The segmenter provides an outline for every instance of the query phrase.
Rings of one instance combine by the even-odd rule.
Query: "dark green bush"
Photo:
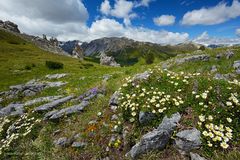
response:
[[[63,69],[64,64],[60,62],[48,61],[46,61],[46,66],[50,69]]]
[[[146,65],[147,64],[152,64],[153,63],[155,58],[153,52],[152,54],[151,52],[147,54],[145,58]]]
[[[202,46],[198,49],[204,51],[206,49],[205,46]]]

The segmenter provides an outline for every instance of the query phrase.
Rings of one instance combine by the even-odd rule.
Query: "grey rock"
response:
[[[157,129],[154,130],[144,135],[143,136],[137,144],[131,148],[130,152],[128,153],[132,158],[136,158],[140,155],[147,152],[154,150],[163,150],[169,141],[172,134],[181,118],[181,116],[179,113],[175,113],[169,118],[165,116],[162,122]]]
[[[62,74],[58,74],[46,75],[46,78],[49,79],[59,79],[64,77],[68,75],[69,74],[63,73]]]
[[[105,55],[107,54],[102,53],[100,57],[100,64],[103,65],[111,66],[116,67],[120,67],[120,64],[119,64],[115,61],[113,57],[109,56]]]
[[[225,53],[226,58],[229,59],[234,56],[234,52],[230,50],[227,50]]]
[[[216,73],[214,77],[214,79],[222,80],[226,80],[226,81],[236,77],[236,75],[231,73],[225,74]]]
[[[68,101],[69,101],[75,97],[73,96],[68,96],[60,99],[58,99],[54,101],[40,106],[36,108],[35,107],[35,111],[39,112],[44,111],[50,110],[57,107],[58,106]]]
[[[103,75],[103,79],[104,81],[108,81],[112,76],[113,75],[105,74],[107,75]]]
[[[9,105],[5,107],[0,110],[0,117],[12,115],[20,115],[24,114],[24,108],[23,104],[17,103],[13,103],[9,104]]]
[[[111,120],[117,120],[118,118],[118,117],[115,113],[113,116],[112,114]]]
[[[219,60],[223,57],[223,54],[220,53],[216,55],[216,59]]]
[[[236,61],[235,60],[233,66],[237,74],[240,74],[240,60]]]
[[[16,33],[20,33],[20,30],[18,29],[18,25],[14,23],[9,21],[4,21],[6,22],[1,21],[0,23],[0,27],[1,27],[9,31],[15,32]]]
[[[3,101],[3,98],[0,98],[0,103],[4,102]]]
[[[86,144],[88,143],[80,142],[73,142],[71,146],[75,148],[83,148],[88,145]]]
[[[133,79],[133,81],[138,81],[147,80],[150,76],[150,72],[146,71],[144,73],[136,74]]]
[[[190,152],[190,156],[191,160],[207,160],[203,157],[202,157],[196,153],[194,153]]]
[[[146,112],[140,111],[139,116],[139,122],[142,124],[146,124],[150,122],[156,118],[156,117],[153,113],[149,112]]]
[[[217,70],[217,66],[213,65],[210,70],[212,73],[217,72],[218,68]]]
[[[182,58],[177,59],[175,60],[176,64],[179,64],[177,65],[182,64],[188,62],[204,61],[209,61],[210,57],[210,56],[206,54],[203,54],[199,55],[195,55],[189,56]]]
[[[71,145],[71,140],[66,137],[62,137],[58,139],[53,142],[55,145],[55,146],[62,147],[66,147]]]
[[[112,106],[114,105],[110,106],[110,109],[114,112],[116,112],[117,108],[117,106]]]
[[[29,106],[39,103],[46,102],[50,102],[58,99],[62,97],[63,96],[49,96],[47,97],[41,97],[31,100],[28,101],[24,103],[24,106]]]
[[[121,92],[118,91],[114,92],[114,93],[111,97],[109,102],[109,106],[118,106],[119,102],[119,99],[118,101],[120,94],[120,93]]]
[[[51,87],[60,87],[67,84],[67,82],[63,82],[59,81],[60,82],[48,82],[46,83],[48,88]]]
[[[85,107],[89,105],[89,102],[87,101],[83,101],[78,105],[73,106],[66,108],[62,109],[52,115],[49,119],[52,120],[58,119],[64,117],[62,116],[66,116],[74,113],[82,112],[83,111]]]
[[[56,113],[58,113],[58,110],[55,110],[51,111],[45,114],[43,119],[46,120],[47,120],[53,115]]]
[[[176,137],[175,141],[177,148],[181,150],[182,151],[188,152],[194,149],[198,149],[201,145],[202,141],[201,143],[201,132],[195,128],[194,128],[190,130],[185,130],[177,133],[176,135],[177,139]]]

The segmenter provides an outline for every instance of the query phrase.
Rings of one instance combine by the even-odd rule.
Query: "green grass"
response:
[[[151,48],[155,58],[155,63],[150,65],[145,65],[144,55],[150,48],[130,49],[124,51],[119,55],[114,55],[117,61],[126,67],[109,67],[99,65],[99,59],[87,57],[82,61],[70,57],[62,56],[43,51],[32,44],[24,40],[19,37],[0,30],[0,76],[0,91],[8,90],[8,86],[24,83],[33,79],[41,79],[46,80],[44,75],[58,73],[69,73],[69,76],[59,80],[69,82],[66,86],[59,88],[50,88],[32,97],[19,98],[5,101],[4,106],[13,101],[26,101],[38,97],[53,95],[68,95],[73,94],[78,96],[90,89],[97,86],[106,86],[106,94],[102,97],[96,97],[86,109],[83,113],[77,114],[61,119],[57,122],[48,122],[42,121],[36,125],[28,136],[20,138],[13,143],[11,145],[2,159],[57,159],[97,159],[109,156],[113,159],[124,158],[125,153],[137,142],[142,135],[158,125],[161,121],[164,115],[169,115],[177,111],[182,113],[183,117],[180,123],[183,128],[191,126],[203,130],[197,123],[199,114],[210,115],[214,115],[214,124],[219,122],[226,124],[225,118],[231,115],[234,123],[229,125],[234,129],[234,137],[235,143],[231,141],[229,150],[224,150],[217,147],[213,150],[206,147],[206,143],[207,139],[203,139],[204,145],[198,152],[205,157],[218,160],[225,159],[237,159],[239,156],[239,139],[236,135],[240,132],[236,114],[239,112],[236,110],[231,114],[232,110],[219,108],[218,101],[226,102],[230,94],[234,92],[240,93],[239,87],[237,87],[224,81],[218,81],[212,80],[209,74],[209,70],[212,65],[219,65],[219,73],[226,73],[233,72],[232,65],[233,61],[240,59],[240,49],[236,48],[234,57],[229,60],[224,58],[219,61],[215,61],[216,54],[227,49],[206,50],[206,52],[212,56],[209,62],[202,62],[188,63],[177,66],[173,65],[170,69],[176,72],[177,76],[173,73],[169,76],[166,72],[162,72],[157,69],[161,68],[159,63],[176,55],[168,52],[177,53],[178,48],[175,50],[166,46],[159,55],[158,48]],[[140,125],[137,121],[137,116],[133,123],[129,122],[132,117],[131,112],[120,109],[118,111],[120,119],[116,121],[111,120],[112,113],[109,108],[108,103],[110,96],[126,82],[125,78],[145,71],[149,69],[155,70],[148,81],[143,82],[139,82],[140,88],[145,88],[151,92],[156,89],[163,91],[173,97],[181,96],[185,103],[177,107],[173,101],[167,105],[167,109],[163,114],[158,114],[158,119],[144,126]],[[106,148],[109,144],[110,136],[114,134],[111,130],[120,120],[122,127],[127,126],[131,129],[127,138],[129,144],[124,147],[122,143],[115,145],[116,143],[111,144],[110,151],[106,153]],[[70,137],[78,133],[82,134],[78,140],[88,142],[87,148],[81,149],[75,149],[70,147],[62,148],[58,148],[53,145],[53,141],[58,138],[63,136]],[[177,151],[169,145],[165,151],[154,151],[142,156],[141,159],[180,159],[181,157]],[[207,90],[211,85],[215,90],[209,93],[209,98],[205,101],[201,99],[195,99],[192,93],[195,81],[198,81],[198,88],[199,94]],[[132,100],[136,103],[141,104],[137,111],[151,111],[156,106],[151,106],[151,108],[144,108],[143,105],[148,101],[146,98],[154,96],[150,92],[149,96]],[[45,66],[46,61],[52,61],[64,64],[63,69],[50,70]],[[138,88],[132,87],[130,82],[127,88],[122,87],[122,92],[125,94],[139,93]],[[182,81],[186,73],[203,72],[198,76],[194,75],[187,84]],[[43,117],[43,114],[30,113],[39,104],[26,108],[29,115],[38,119]],[[203,109],[199,104],[200,100],[205,103],[212,102],[214,109]],[[109,74],[113,76],[105,83],[102,82],[104,74]],[[68,102],[58,108],[64,108],[76,104],[75,102]],[[19,119],[18,117],[12,117],[10,122],[4,128],[5,131],[9,125]],[[95,119],[98,122],[92,126],[87,123]],[[97,116],[97,112],[103,112],[102,118]],[[192,113],[187,112],[187,108],[192,108]],[[178,53],[185,54],[185,50],[183,49]],[[52,134],[57,130],[61,130],[58,134]],[[171,81],[178,82],[176,87]],[[183,75],[180,74],[181,70],[185,72]],[[220,94],[215,92],[216,90],[220,90]],[[232,91],[227,88],[232,86]],[[180,93],[176,89],[181,89]],[[24,133],[24,128],[20,133]],[[4,136],[0,134],[0,139]],[[224,154],[220,154],[223,150]]]

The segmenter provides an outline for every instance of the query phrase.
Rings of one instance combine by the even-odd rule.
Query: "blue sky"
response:
[[[220,0],[173,0],[169,1],[163,0],[154,0],[150,2],[148,7],[139,7],[133,10],[138,14],[139,17],[132,19],[132,26],[141,26],[152,29],[156,30],[160,30],[164,29],[173,32],[186,32],[190,34],[190,38],[194,38],[204,32],[207,31],[210,36],[225,37],[230,37],[228,38],[236,37],[236,29],[240,27],[240,16],[236,17],[237,18],[230,19],[223,23],[212,25],[197,25],[187,26],[180,23],[185,13],[189,11],[196,10],[203,8],[211,8],[216,6],[220,3],[226,3],[227,6],[231,6],[233,0],[218,1]],[[89,12],[89,19],[87,23],[90,26],[95,19],[102,15],[99,10],[102,2],[101,0],[91,0],[93,1],[84,0],[83,2],[86,6]],[[175,24],[167,26],[158,26],[154,24],[153,19],[155,17],[161,16],[162,15],[173,15],[177,18]],[[109,17],[114,18],[121,23],[124,21],[120,18],[116,18],[112,16]],[[114,6],[116,0],[109,0],[111,5]],[[136,2],[135,0],[131,2]]]
[[[0,19],[5,20],[10,20],[18,24],[22,32],[35,35],[40,35],[45,34],[56,37],[61,40],[70,40],[77,39],[83,41],[90,41],[94,39],[105,37],[127,37],[135,40],[166,44],[177,44],[192,41],[198,43],[214,44],[227,43],[240,43],[240,0],[226,0],[222,1],[212,0],[126,0],[43,0],[0,0]]]

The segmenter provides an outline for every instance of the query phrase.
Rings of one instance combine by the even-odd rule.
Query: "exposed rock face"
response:
[[[66,137],[62,137],[58,139],[53,142],[55,145],[55,146],[62,147],[66,147],[71,145],[72,142],[73,141]]]
[[[88,143],[80,142],[73,142],[71,146],[71,147],[76,148],[84,148],[87,144]]]
[[[177,133],[176,136],[177,137],[175,141],[177,148],[181,150],[181,151],[188,152],[194,149],[198,149],[201,145],[201,132],[195,128],[194,128],[190,130],[185,130]]]
[[[153,113],[149,112],[142,112],[142,110],[139,114],[139,122],[142,124],[146,124],[152,121],[152,120],[156,118],[156,117]]]
[[[69,74],[63,73],[62,74],[58,74],[46,75],[46,78],[49,79],[59,79],[64,77],[68,75]]]
[[[161,150],[164,149],[168,142],[173,132],[177,125],[177,124],[180,120],[181,116],[179,113],[175,113],[169,118],[165,116],[162,122],[157,129],[154,130],[144,135],[143,136],[138,143],[134,146],[132,148],[128,154],[133,158],[137,158],[140,155],[149,151],[159,149],[157,150]]]
[[[210,70],[212,73],[217,72],[217,66],[213,65]]]
[[[214,77],[214,79],[225,80],[229,80],[235,77],[236,77],[236,75],[231,73],[225,74],[216,73]]]
[[[24,103],[24,106],[29,106],[39,103],[46,102],[50,102],[58,99],[62,97],[63,96],[49,96],[47,97],[42,97],[31,100],[28,101]]]
[[[196,153],[194,153],[190,152],[190,156],[191,160],[207,160],[203,157],[202,157]]]
[[[40,82],[36,80],[32,80],[24,84],[22,84],[8,87],[10,88],[10,90],[2,93],[1,92],[2,96],[6,96],[8,98],[14,98],[18,96],[19,94],[25,96],[33,96],[45,89],[47,88],[54,87],[58,87],[62,86],[66,84],[65,82]]]
[[[84,57],[82,47],[81,49],[80,45],[76,44],[76,45],[72,52],[72,56],[76,58],[78,58],[82,60],[83,60]]]
[[[89,90],[85,93],[79,96],[78,99],[80,101],[88,101],[95,97],[99,94],[105,94],[105,90],[104,89],[100,89],[96,87],[94,88],[93,88]]]
[[[182,58],[178,59],[176,59],[176,64],[179,64],[177,65],[182,64],[188,62],[203,61],[208,61],[210,58],[210,56],[205,54],[200,54],[202,55],[195,55]]]
[[[8,21],[3,22],[3,21],[0,20],[0,27],[1,27],[9,31],[16,32],[16,33],[20,33],[20,30],[18,29],[18,25],[12,22]]]
[[[236,61],[235,60],[233,66],[237,74],[240,74],[240,60]]]
[[[111,66],[115,67],[119,67],[121,65],[119,64],[115,61],[113,57],[109,56],[108,56],[105,54],[101,54],[100,60],[100,64],[103,65]]]
[[[118,106],[119,102],[119,99],[118,101],[120,94],[120,93],[121,92],[118,91],[114,92],[114,93],[111,97],[109,102],[109,106]]]
[[[138,81],[147,80],[150,76],[150,72],[146,71],[145,72],[138,74],[137,74],[134,76],[133,81]]]
[[[68,101],[69,101],[75,97],[73,96],[69,96],[62,98],[46,104],[40,106],[36,108],[35,107],[35,111],[39,112],[44,111],[50,110],[57,107],[58,106]]]
[[[75,113],[81,112],[83,111],[85,107],[89,105],[89,102],[87,101],[82,101],[79,105],[75,105],[67,108],[62,109],[56,112],[49,117],[50,120],[53,120],[61,118],[61,117],[69,115]]]
[[[234,56],[234,52],[230,50],[227,50],[225,53],[226,58],[229,59]]]
[[[12,115],[22,115],[24,112],[24,105],[19,103],[13,103],[9,104],[9,105],[5,107],[0,110],[0,117]]]

